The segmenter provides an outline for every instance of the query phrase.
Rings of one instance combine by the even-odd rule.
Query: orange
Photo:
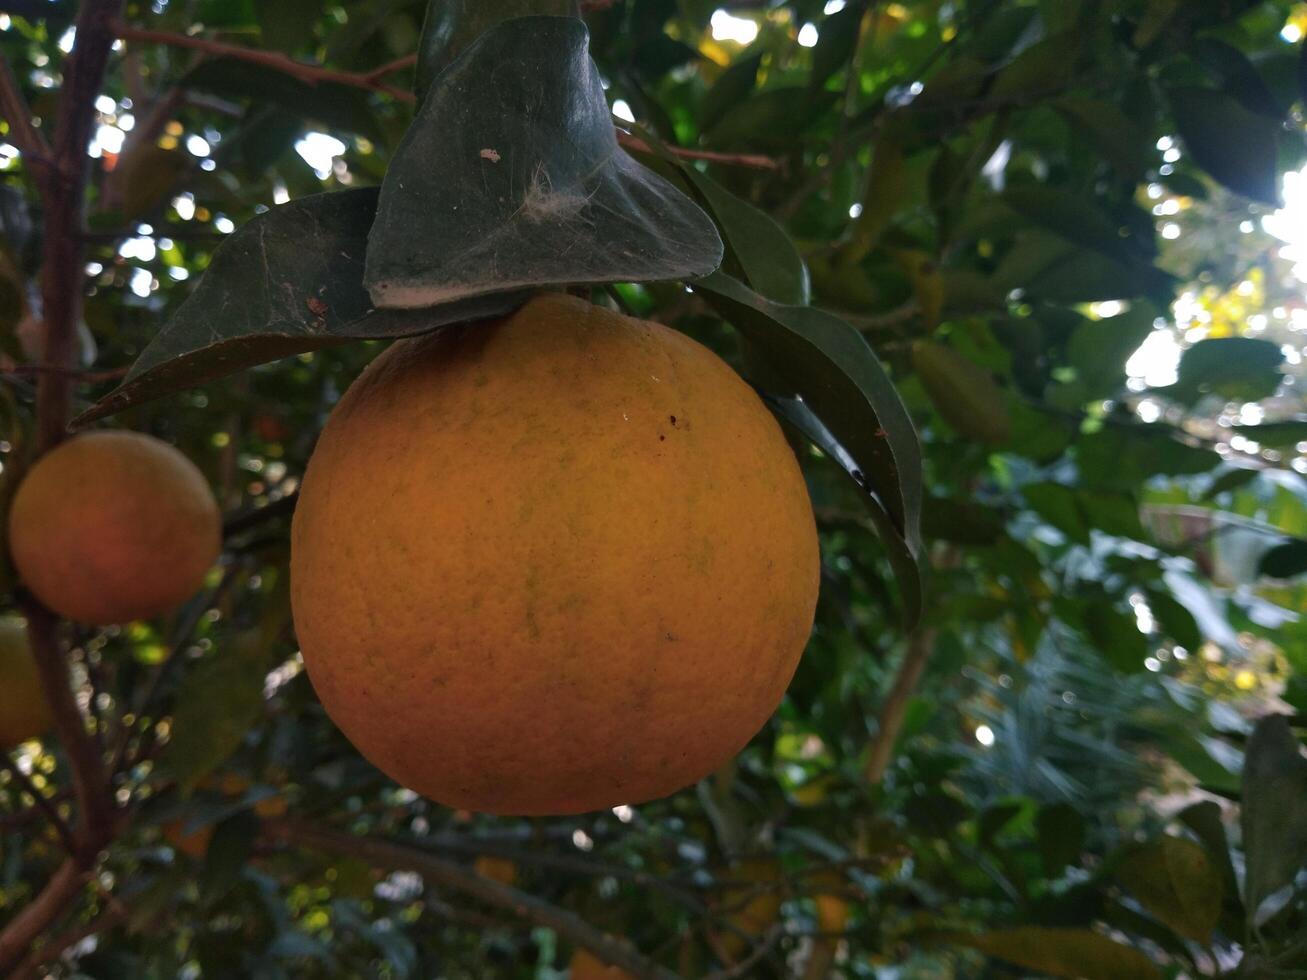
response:
[[[53,726],[53,717],[41,683],[36,663],[30,648],[25,624],[22,620],[11,617],[0,619],[0,749],[9,749],[20,743],[45,734]]]
[[[144,434],[121,431],[100,431],[75,437],[38,460],[18,488],[8,520],[13,561],[25,585],[50,608],[65,617],[89,625],[116,624],[160,615],[195,594],[221,549],[221,517],[210,489],[199,469],[172,446]]]
[[[636,980],[632,974],[618,967],[608,965],[584,948],[578,948],[573,955],[569,964],[569,980]]]
[[[474,862],[474,871],[482,877],[510,886],[514,884],[516,879],[516,865],[512,860],[484,855],[476,858]]]
[[[207,825],[186,834],[187,819],[182,818],[170,821],[162,826],[162,832],[165,839],[175,850],[197,860],[204,858],[211,843],[215,832],[214,825]]]
[[[438,332],[391,345],[352,386],[330,417],[306,472],[292,530],[291,588],[294,618],[310,678],[330,716],[366,757],[403,785],[451,807],[502,814],[570,814],[663,797],[712,772],[741,749],[774,711],[798,663],[813,621],[819,574],[818,542],[803,477],[781,430],[751,388],[712,352],[677,331],[621,316],[564,295],[546,295],[503,320]]]

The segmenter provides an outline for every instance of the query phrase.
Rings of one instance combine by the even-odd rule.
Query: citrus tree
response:
[[[0,4],[0,450],[6,562],[0,587],[0,974],[17,977],[1195,977],[1289,978],[1307,976],[1307,444],[1302,333],[1307,332],[1306,5],[1285,0],[914,0],[587,0],[9,0]]]

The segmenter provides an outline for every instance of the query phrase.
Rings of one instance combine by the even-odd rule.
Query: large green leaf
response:
[[[1227,337],[1202,340],[1186,350],[1180,360],[1177,383],[1161,391],[1173,398],[1191,403],[1202,395],[1215,394],[1233,400],[1256,400],[1274,394],[1283,380],[1281,369],[1285,359],[1279,344],[1268,340],[1244,337]]]
[[[907,542],[877,495],[869,491],[865,480],[861,478],[858,464],[830,431],[805,403],[796,398],[779,398],[767,396],[768,403],[776,413],[791,424],[844,470],[858,487],[876,532],[883,543],[903,597],[905,628],[910,629],[916,626],[923,611],[925,592],[923,563],[916,549]]]
[[[580,12],[577,0],[496,0],[492,4],[481,0],[428,0],[417,66],[417,95],[422,98],[441,71],[475,40],[492,27],[505,20],[534,15],[575,16]]]
[[[731,193],[711,178],[691,166],[686,166],[684,172],[717,220],[729,247],[728,261],[734,260],[753,289],[774,301],[790,305],[806,305],[810,298],[810,283],[807,270],[797,248],[782,228],[770,215]]]
[[[789,390],[772,392],[781,397],[797,396],[825,427],[855,465],[852,474],[877,499],[890,517],[891,525],[913,555],[919,554],[922,475],[920,448],[910,417],[880,363],[860,333],[834,315],[813,308],[777,305],[720,272],[694,283],[722,315],[749,339],[769,368],[770,379],[788,383]],[[910,610],[908,618],[915,621],[918,610]]]
[[[1153,154],[1153,139],[1117,106],[1102,100],[1079,96],[1069,96],[1057,101],[1054,106],[1074,128],[1085,134],[1102,156],[1124,177],[1137,180],[1146,169]]]
[[[249,222],[219,246],[197,287],[138,358],[123,384],[74,421],[80,424],[115,413],[150,398],[197,385],[261,363],[355,339],[391,338],[422,333],[446,324],[505,313],[524,301],[521,294],[493,295],[423,311],[383,311],[374,309],[362,282],[366,237],[375,213],[378,190],[370,188],[307,197],[273,209]]]
[[[236,750],[262,711],[264,680],[268,666],[266,642],[262,630],[253,629],[235,638],[190,671],[178,695],[178,706],[172,719],[170,739],[160,758],[160,765],[188,792]]]
[[[498,24],[467,47],[435,81],[386,174],[367,252],[365,282],[377,306],[391,308],[426,307],[505,290],[559,284],[665,280],[704,275],[716,269],[722,257],[722,243],[709,217],[665,179],[640,166],[618,146],[598,70],[588,53],[588,34],[582,21],[563,17],[527,17]]]
[[[1307,762],[1301,745],[1284,717],[1270,716],[1259,721],[1248,742],[1243,777],[1242,829],[1246,861],[1245,904],[1250,922],[1256,922],[1261,904],[1281,889],[1288,887],[1307,864]]]
[[[1223,880],[1202,846],[1189,840],[1168,836],[1164,836],[1149,842],[1129,847],[1118,858],[1116,877],[1154,917],[1182,936],[1207,945],[1221,914]]]
[[[1235,191],[1255,200],[1271,204],[1278,204],[1277,161],[1279,122],[1250,111],[1229,95],[1217,90],[1186,86],[1170,89],[1168,94],[1178,130],[1194,160],[1220,182]]]
[[[1144,953],[1115,941],[1100,933],[1079,929],[1025,927],[971,935],[949,935],[948,942],[969,947],[1027,969],[1070,980],[1161,980],[1163,974]]]

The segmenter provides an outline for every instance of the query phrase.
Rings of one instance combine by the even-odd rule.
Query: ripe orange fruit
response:
[[[812,628],[819,573],[818,543],[805,483],[782,431],[752,390],[715,354],[675,330],[618,315],[564,295],[547,295],[500,321],[458,328],[392,344],[352,386],[329,419],[305,476],[292,530],[291,588],[294,618],[309,675],[329,714],[364,755],[398,782],[449,806],[502,814],[569,814],[664,797],[711,772],[741,749],[777,707]]]
[[[517,870],[515,863],[509,859],[484,855],[476,858],[474,862],[474,872],[482,877],[510,886],[515,883]]]
[[[569,980],[634,980],[633,975],[619,967],[608,965],[584,948],[577,948],[569,963]]]
[[[221,548],[221,515],[208,485],[196,466],[169,444],[140,433],[101,430],[76,437],[39,459],[18,488],[8,519],[13,562],[26,586],[51,609],[77,623],[107,625],[160,615],[187,599],[198,590]]]
[[[185,830],[188,822],[185,818],[170,821],[162,826],[162,832],[165,839],[175,850],[197,860],[204,858],[211,843],[215,832],[214,825],[207,825],[189,833]]]
[[[29,644],[25,622],[16,618],[0,618],[0,749],[7,750],[25,741],[45,734],[53,726],[53,718],[41,684],[36,664]]]

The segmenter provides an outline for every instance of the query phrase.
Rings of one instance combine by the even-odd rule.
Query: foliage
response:
[[[72,977],[562,977],[577,946],[646,975],[783,977],[1175,976],[1302,977],[1307,966],[1307,591],[1307,426],[1301,334],[1307,327],[1304,5],[1283,0],[967,0],[622,1],[584,4],[590,44],[575,21],[517,19],[569,13],[571,3],[515,1],[500,15],[445,0],[158,0],[126,5],[102,91],[94,93],[85,264],[77,411],[169,439],[203,468],[227,511],[224,558],[199,596],[171,616],[118,628],[65,630],[75,694],[111,772],[120,827],[22,967]],[[301,670],[287,605],[288,520],[298,482],[326,414],[383,340],[511,310],[528,290],[555,285],[686,331],[722,352],[764,394],[800,450],[823,537],[823,591],[812,641],[781,710],[731,766],[674,798],[566,820],[495,819],[440,808],[385,780],[330,725]],[[48,377],[38,278],[57,224],[38,191],[49,184],[7,108],[0,162],[0,501],[40,444],[35,379]],[[0,945],[65,859],[60,822],[77,818],[77,748],[53,737],[24,744],[0,776]],[[63,87],[73,3],[3,4],[0,46],[47,138]],[[27,600],[6,571],[5,609]]]

